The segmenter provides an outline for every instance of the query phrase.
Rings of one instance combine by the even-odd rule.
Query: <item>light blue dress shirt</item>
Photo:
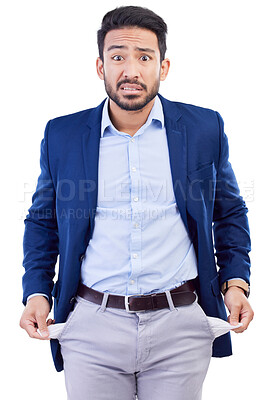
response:
[[[197,277],[197,262],[195,252],[178,210],[174,196],[163,110],[160,99],[156,96],[154,105],[145,124],[132,136],[116,129],[111,122],[108,112],[109,99],[105,101],[102,116],[98,177],[98,199],[93,236],[88,245],[81,269],[81,279],[83,284],[96,290],[113,294],[128,295],[145,294],[165,291],[180,286],[184,281]]]

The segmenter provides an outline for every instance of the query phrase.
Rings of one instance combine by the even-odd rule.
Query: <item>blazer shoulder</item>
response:
[[[212,138],[218,142],[220,129],[219,113],[212,109],[196,105],[179,102],[174,103],[178,109],[183,121],[189,129],[192,128],[195,134],[206,134],[207,139]]]
[[[197,157],[191,157],[190,165],[189,169],[196,169],[196,160],[199,164],[206,163],[208,159],[215,162],[216,167],[218,163],[220,148],[220,132],[219,115],[216,111],[209,108],[199,106],[180,102],[171,102],[165,103],[166,107],[169,112],[168,114],[172,116],[183,125],[186,127],[188,144],[189,148],[193,148]]]
[[[216,111],[212,109],[206,107],[180,102],[174,102],[174,103],[180,110],[184,115],[188,115],[193,116],[207,118],[213,118],[216,122],[217,118]]]
[[[57,117],[54,118],[50,120],[50,127],[53,128],[63,128],[76,124],[81,124],[88,121],[88,120],[90,113],[96,108],[91,108],[83,110],[80,111],[65,115]]]
[[[175,118],[179,118],[182,117],[183,121],[187,124],[191,124],[195,125],[202,124],[208,124],[212,129],[212,126],[217,127],[218,125],[218,121],[217,114],[215,110],[209,108],[191,104],[182,102],[175,101],[171,101],[166,99],[160,95],[161,100],[165,109],[165,112]]]
[[[66,126],[75,125],[86,124],[90,123],[90,119],[91,119],[91,123],[96,123],[99,121],[106,98],[96,107],[90,108],[69,114],[57,117],[50,120],[50,122],[51,126],[66,127]]]
[[[68,140],[73,138],[77,138],[83,134],[90,126],[94,126],[98,124],[101,119],[102,110],[103,106],[105,100],[96,107],[91,108],[80,111],[73,113],[61,116],[51,119],[48,123],[48,127],[47,131],[53,142],[60,140]]]

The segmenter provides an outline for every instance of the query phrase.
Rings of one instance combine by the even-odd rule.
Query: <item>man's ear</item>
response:
[[[103,62],[99,56],[96,61],[96,65],[97,73],[100,79],[103,80],[104,80],[104,75]]]
[[[164,59],[161,64],[160,73],[160,81],[164,81],[166,78],[168,74],[170,66],[170,60],[168,59]]]

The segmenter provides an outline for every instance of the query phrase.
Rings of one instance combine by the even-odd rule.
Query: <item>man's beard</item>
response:
[[[154,85],[144,99],[134,102],[123,100],[120,97],[117,93],[119,87],[123,84],[128,83],[140,85],[143,89],[147,91],[147,86],[139,82],[126,79],[118,83],[116,93],[113,89],[112,86],[108,83],[106,77],[104,80],[105,88],[106,92],[110,99],[118,105],[122,109],[128,111],[136,111],[140,110],[146,106],[158,93],[160,84],[160,79],[157,80]],[[139,95],[126,95],[125,97],[129,100],[138,99]]]

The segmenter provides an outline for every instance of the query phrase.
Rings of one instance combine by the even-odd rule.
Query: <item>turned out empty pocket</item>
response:
[[[65,334],[68,329],[72,325],[78,311],[81,303],[77,301],[74,307],[74,308],[69,314],[66,321],[67,322],[54,324],[48,326],[49,336],[50,339],[56,339],[60,340],[63,334]]]
[[[61,335],[66,324],[67,323],[56,323],[58,324],[53,324],[48,326],[49,336],[50,339],[59,339],[59,338]],[[41,330],[37,329],[37,332],[42,336],[40,331]]]
[[[220,336],[221,336],[229,332],[242,326],[242,322],[236,325],[232,325],[228,322],[222,319],[214,317],[207,316],[202,308],[198,302],[196,301],[195,303],[196,307],[207,327],[210,333],[213,340]]]
[[[58,323],[56,324],[51,325],[48,327],[49,335],[50,339],[59,339],[61,335],[66,324],[67,323]]]
[[[226,321],[223,320],[219,318],[212,317],[206,316],[209,326],[214,338],[215,339],[220,336],[225,334],[232,330],[239,328],[241,325],[242,327],[242,323],[238,323],[237,325],[232,325]]]

